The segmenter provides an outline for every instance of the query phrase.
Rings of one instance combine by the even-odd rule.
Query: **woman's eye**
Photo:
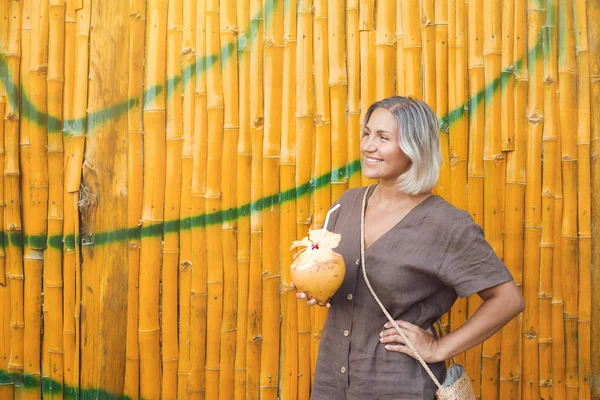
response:
[[[380,136],[381,139],[386,141],[389,140],[387,136]]]

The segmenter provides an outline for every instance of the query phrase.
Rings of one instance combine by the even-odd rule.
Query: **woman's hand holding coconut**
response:
[[[295,296],[299,299],[306,299],[307,301],[307,305],[310,306],[318,305],[318,301],[316,298],[312,297],[309,298],[307,294],[306,293],[302,291],[298,291]],[[295,283],[291,282],[290,286],[292,290],[297,289],[294,284]],[[328,301],[324,306],[327,308],[331,308],[331,305]]]

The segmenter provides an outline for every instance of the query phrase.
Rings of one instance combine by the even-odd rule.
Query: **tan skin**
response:
[[[412,209],[433,194],[429,192],[412,195],[398,191],[397,184],[398,177],[410,167],[410,160],[399,147],[396,122],[391,113],[384,109],[377,109],[372,114],[363,132],[360,146],[363,160],[362,172],[368,178],[380,181],[370,198],[365,213],[365,248],[367,248],[405,217]],[[466,323],[456,330],[437,340],[432,335],[430,329],[426,330],[406,321],[398,320],[396,322],[425,361],[429,363],[439,362],[461,353],[481,343],[492,335],[524,309],[524,301],[519,289],[513,280],[478,292],[484,302]],[[379,339],[387,350],[403,353],[414,357],[390,322],[384,325]],[[305,293],[299,292],[296,297],[303,299],[307,297]],[[315,299],[308,299],[307,304],[312,305],[317,304]]]

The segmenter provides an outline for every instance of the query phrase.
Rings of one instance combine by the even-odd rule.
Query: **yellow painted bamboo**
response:
[[[193,260],[192,215],[192,197],[191,190],[193,170],[193,147],[195,116],[195,86],[192,81],[195,72],[196,52],[196,22],[197,14],[195,1],[183,0],[183,27],[181,56],[182,66],[182,119],[182,130],[183,138],[181,160],[181,194],[179,222],[179,334],[179,359],[177,377],[177,399],[187,400],[190,396],[191,342],[190,338],[192,333],[190,329],[192,315],[191,311],[192,277],[194,265]]]
[[[364,116],[367,110],[377,99],[376,95],[377,81],[377,68],[375,47],[374,43],[376,38],[376,34],[375,30],[361,30],[360,33],[360,120],[362,125]],[[376,183],[376,181],[362,176],[361,181],[361,186],[364,186]]]
[[[10,354],[7,368],[7,372],[13,376],[15,398],[19,398],[22,393],[22,385],[24,342],[24,320],[23,297],[24,293],[23,260],[23,252],[19,244],[22,233],[19,185],[20,174],[19,163],[19,123],[22,118],[17,101],[21,87],[25,82],[21,83],[19,67],[21,60],[29,57],[25,47],[21,48],[22,40],[21,36],[22,18],[26,13],[25,6],[22,2],[12,1],[10,7],[10,15],[11,19],[7,57],[8,78],[14,82],[13,90],[7,89],[8,102],[4,120],[5,157],[4,174],[4,197],[7,205],[5,211],[4,231],[6,236],[6,282],[10,289]]]
[[[280,192],[289,194],[281,199],[280,237],[279,256],[281,263],[281,333],[280,356],[280,399],[297,399],[298,385],[298,321],[297,302],[295,296],[295,291],[291,290],[290,266],[293,261],[293,255],[286,244],[296,239],[296,204],[293,194],[295,194],[296,155],[294,146],[296,139],[296,122],[295,118],[296,104],[296,41],[297,25],[296,3],[294,0],[284,11],[284,29],[283,92],[280,173]],[[343,13],[343,7],[339,11]]]
[[[485,119],[484,126],[485,133],[483,157],[484,175],[484,203],[483,226],[486,238],[498,256],[503,259],[503,211],[505,162],[501,144],[501,127],[502,111],[501,92],[495,88],[493,83],[501,73],[502,51],[502,1],[485,1],[483,9],[484,40],[483,47],[485,87],[484,96]],[[482,352],[482,388],[481,397],[487,399],[498,399],[499,393],[499,360],[497,355],[500,351],[501,331],[484,341]]]
[[[525,113],[527,97],[527,44],[525,35],[526,23],[526,4],[517,0],[512,8],[506,4],[503,13],[513,16],[503,20],[515,27],[504,26],[502,31],[511,32],[510,36],[504,35],[503,39],[502,108],[503,114],[510,116],[508,120],[502,119],[502,145],[504,150],[511,150],[506,153],[506,196],[505,209],[511,211],[504,214],[504,262],[511,272],[517,285],[522,287],[523,267],[523,238],[524,198],[526,179],[525,173],[526,149]],[[500,399],[519,399],[521,380],[520,355],[521,343],[521,316],[511,321],[503,328],[500,349]],[[507,146],[506,138],[510,138],[511,146]]]
[[[440,125],[440,144],[442,159],[439,178],[436,187],[432,190],[436,194],[451,202],[450,154],[449,119],[448,109],[454,98],[454,86],[450,85],[448,79],[450,74],[454,75],[455,65],[454,61],[456,49],[456,38],[455,34],[449,35],[449,31],[456,32],[456,0],[447,1],[439,1],[435,3],[436,36],[436,57],[440,57],[445,66],[441,70],[436,70],[436,87],[443,91],[440,86],[445,86],[445,94],[436,93],[436,101],[435,110],[446,110],[437,112]],[[451,328],[450,320],[452,312],[464,313],[466,300],[458,298],[454,308],[440,317],[440,322],[445,332],[449,332]],[[398,1],[398,12],[401,12],[401,3]],[[440,20],[440,26],[436,25]]]
[[[555,241],[555,202],[557,158],[557,143],[559,123],[558,112],[558,38],[556,30],[558,1],[553,0],[546,0],[546,23],[543,29],[544,57],[544,109],[542,168],[542,233],[540,247],[539,317],[539,363],[540,395],[546,398],[551,398],[553,381],[552,374],[552,277]]]
[[[354,162],[359,160],[360,156],[360,129],[361,125],[360,102],[360,50],[359,17],[358,0],[346,0],[346,13],[345,17],[346,23],[346,58],[348,87],[347,94],[347,144],[348,148],[347,153],[349,162]],[[348,169],[348,188],[357,187],[361,185],[361,176],[356,169]]]
[[[378,2],[376,9],[376,24],[377,28],[375,34],[375,53],[378,61],[376,64],[376,74],[377,78],[376,85],[376,99],[382,99],[391,96],[394,94],[395,53],[394,36],[396,12],[396,2],[393,0],[386,0]],[[337,5],[330,3],[328,11],[330,15],[335,11],[343,9],[341,5]],[[430,54],[435,52],[435,44],[433,38],[430,38]],[[432,22],[429,27],[431,31],[430,37],[434,35]],[[432,5],[434,0],[428,0]],[[332,64],[331,68],[336,68]]]
[[[138,283],[140,266],[140,255],[141,233],[139,225],[142,215],[142,195],[143,191],[142,182],[139,178],[143,173],[143,133],[142,118],[143,82],[143,65],[144,49],[143,44],[138,38],[144,36],[145,24],[145,10],[146,2],[141,0],[132,0],[130,6],[129,78],[128,99],[135,99],[128,111],[128,221],[128,289],[127,312],[126,359],[124,385],[124,394],[135,400],[139,399],[140,365],[140,359],[138,339],[138,319],[139,297]]]
[[[165,98],[164,89],[165,69],[164,61],[166,50],[167,3],[158,1],[147,2],[146,25],[146,44],[144,81],[146,88],[143,109],[144,137],[144,149],[142,223],[142,229],[148,232],[156,231],[153,235],[142,233],[141,244],[139,286],[140,297],[145,301],[140,302],[138,332],[140,355],[140,396],[147,399],[158,398],[161,392],[161,377],[159,307],[159,285],[161,264],[162,226],[164,220],[165,161]]]
[[[524,264],[523,293],[527,306],[523,315],[523,369],[522,400],[538,399],[540,391],[539,380],[538,342],[539,336],[539,290],[540,266],[541,218],[541,170],[544,82],[541,46],[529,50],[528,57],[529,79],[527,115],[528,123],[528,135],[526,169],[527,179],[525,199],[525,216],[524,249],[526,256]],[[541,1],[531,0],[528,3],[528,44],[541,43],[542,26],[545,20],[545,10]]]
[[[327,4],[325,0],[316,0],[314,4],[314,34],[313,38],[314,48],[314,58],[315,116],[315,125],[314,158],[313,177],[321,177],[328,173],[331,167],[331,118],[329,93],[327,81],[329,67],[328,56],[329,50],[327,34]],[[312,198],[314,207],[313,230],[321,227],[331,204],[331,195],[330,182],[320,182],[315,187]],[[314,381],[314,371],[322,330],[327,314],[327,309],[323,307],[313,307],[311,311],[312,325],[312,342],[313,366],[312,373]],[[375,32],[371,30],[360,34],[369,33],[369,52],[374,53],[373,41],[375,37]],[[374,94],[375,85],[373,80],[373,84],[369,86]],[[368,63],[374,63],[369,58]]]
[[[8,41],[10,24],[9,22],[2,25],[0,32],[0,61],[6,64],[8,49]],[[6,282],[5,260],[4,245],[4,241],[0,241],[0,287],[6,287]],[[0,87],[0,99],[2,110],[0,124],[0,130],[4,131],[4,112],[6,108],[6,89],[4,83]],[[0,19],[7,21],[9,21],[10,11],[8,0],[4,0],[0,5]],[[2,186],[0,186],[0,196],[2,196],[0,203],[0,207],[5,207],[4,198],[3,173],[0,173],[0,178],[2,181]],[[0,208],[0,227],[3,229],[4,208]],[[4,138],[2,138],[0,145],[4,149]],[[0,162],[0,166],[4,167],[4,158]],[[2,158],[4,153],[2,152]]]
[[[6,257],[4,249],[5,245],[4,240],[0,246],[2,250],[2,256],[0,260],[2,264],[2,284],[0,284],[0,303],[2,307],[0,314],[0,370],[4,371],[8,371],[11,347],[11,330],[10,323],[11,315],[10,286],[6,285],[5,265]],[[5,178],[4,174],[5,162],[5,119],[7,108],[7,101],[6,92],[4,87],[0,87],[0,115],[2,119],[0,123],[0,167],[3,171],[0,175],[0,202],[1,206],[0,215],[1,228],[5,233],[4,217],[6,208],[5,197]],[[14,397],[14,388],[12,378],[6,377],[0,381],[0,397],[11,399]],[[2,61],[5,62],[8,47],[5,41],[0,48]]]
[[[261,351],[260,376],[260,399],[277,399],[279,379],[279,344],[280,308],[279,289],[281,280],[278,249],[280,244],[279,231],[279,206],[277,201],[279,189],[279,166],[281,135],[281,112],[280,93],[283,75],[283,41],[284,9],[282,5],[277,6],[273,2],[264,4],[270,8],[270,12],[265,14],[264,85],[264,100],[265,116],[263,150],[263,195],[265,199],[263,203],[263,233],[262,244],[263,254],[262,289],[262,335],[263,341]],[[326,29],[322,34],[326,41]],[[328,86],[323,82],[326,91]],[[275,251],[268,251],[271,247]],[[317,14],[315,9],[315,20]]]
[[[262,336],[262,248],[263,223],[262,210],[258,202],[263,196],[263,130],[264,126],[263,99],[263,10],[260,0],[250,0],[250,35],[254,43],[250,48],[250,122],[252,150],[251,179],[251,206],[251,231],[248,306],[248,314],[246,356],[246,399],[259,399],[260,387],[260,372],[261,358]]]
[[[578,67],[578,128],[577,133],[578,155],[578,220],[579,242],[579,289],[577,307],[577,331],[578,337],[577,342],[578,356],[577,360],[578,372],[579,399],[590,399],[590,354],[591,283],[592,231],[591,218],[591,181],[590,170],[591,166],[590,123],[590,75],[588,43],[587,14],[587,5],[585,1],[577,0],[573,2],[574,7],[576,48]]]
[[[395,78],[396,79],[395,92],[396,95],[404,95],[406,91],[404,68],[405,64],[404,45],[404,37],[402,21],[402,2],[398,1],[396,4],[396,14],[395,41],[396,47],[395,51],[396,55]]]
[[[422,52],[422,41],[420,29],[419,0],[402,0],[402,20],[405,70],[405,96],[412,95],[419,99],[423,99],[423,83],[420,71]]]
[[[63,342],[62,333],[63,315],[62,300],[63,290],[62,267],[62,248],[54,242],[48,241],[46,250],[44,254],[44,310],[44,344],[45,350],[42,357],[43,388],[48,390],[43,393],[44,397],[62,399],[62,393],[55,393],[53,389],[63,384]],[[63,104],[65,11],[65,4],[64,0],[49,1],[49,45],[47,86],[48,90],[48,114],[61,119]],[[48,123],[48,147],[47,151],[49,176],[48,222],[48,238],[62,237],[64,199],[63,172],[63,142],[61,132],[61,125]]]
[[[296,237],[301,238],[306,236],[311,223],[311,212],[310,199],[307,189],[301,189],[308,183],[311,178],[314,126],[314,105],[312,71],[313,45],[313,29],[312,0],[299,0],[297,7],[297,19],[296,76],[295,83],[297,99],[295,113],[296,139],[295,143],[296,155],[295,185],[298,189],[296,193]],[[311,334],[310,311],[304,300],[297,300],[298,318],[298,400],[310,397],[311,373]],[[358,112],[358,72],[357,68],[359,63],[358,51],[348,55],[349,77],[349,110],[352,114],[352,104],[356,107],[354,112]],[[347,41],[355,43],[352,48],[358,48],[358,25],[351,25],[357,27],[347,34]],[[347,24],[358,24],[358,7],[347,11],[354,17]],[[355,128],[349,126],[349,143]]]
[[[22,52],[29,51],[28,57],[24,57],[21,64],[21,77],[24,82],[23,94],[29,96],[32,108],[24,109],[20,137],[20,154],[23,230],[24,239],[23,254],[23,263],[24,273],[27,277],[24,288],[24,320],[25,324],[24,335],[24,381],[39,383],[23,393],[23,398],[39,398],[41,394],[41,365],[40,361],[41,345],[41,320],[43,251],[45,244],[42,240],[30,240],[46,236],[47,230],[48,172],[47,167],[47,138],[46,121],[39,118],[39,114],[30,111],[36,110],[47,113],[47,84],[46,80],[47,64],[47,4],[32,0],[29,4],[29,15],[24,11],[24,16],[22,35]],[[39,164],[30,161],[39,160]]]
[[[560,157],[562,177],[562,187],[563,201],[562,212],[560,216],[560,240],[554,250],[555,252],[552,281],[552,397],[558,400],[566,399],[565,352],[565,330],[563,285],[565,285],[564,272],[578,264],[577,209],[577,136],[570,132],[577,129],[577,120],[571,117],[577,113],[577,62],[575,56],[575,43],[573,5],[571,0],[559,2],[558,17],[558,47],[560,51],[558,59],[558,69],[560,133]],[[556,209],[557,215],[560,210]]]
[[[469,2],[467,12],[468,18],[467,22],[468,31],[467,38],[469,97],[469,102],[464,104],[464,111],[468,116],[469,121],[468,132],[469,141],[467,173],[468,196],[467,201],[467,208],[475,223],[483,227],[484,223],[483,217],[484,179],[483,154],[484,144],[484,110],[483,105],[479,105],[478,98],[484,89],[483,32],[483,24],[477,22],[483,20],[483,0]],[[466,353],[465,367],[471,379],[476,397],[481,395],[481,354],[482,346],[477,346]],[[468,301],[467,307],[468,316],[472,315],[480,303],[476,296],[471,296]],[[452,13],[448,19],[452,21]]]
[[[568,294],[569,282],[564,278],[573,274],[569,272],[578,265],[577,208],[577,136],[570,133],[577,128],[577,120],[571,116],[577,113],[577,64],[575,52],[574,18],[572,0],[559,2],[558,17],[558,25],[559,29],[558,44],[560,51],[558,60],[559,90],[560,143],[563,203],[560,231],[560,254],[557,265],[557,257],[555,256],[553,279],[552,358],[553,399],[566,399],[566,366],[565,359],[567,350],[565,336],[567,322],[564,318],[566,307],[564,294]],[[563,286],[568,290],[563,292]],[[554,253],[559,251],[557,246]]]
[[[290,267],[293,262],[293,254],[287,245],[296,239],[296,205],[295,198],[296,151],[294,145],[296,141],[296,122],[295,118],[296,104],[296,75],[297,27],[296,0],[288,4],[284,10],[284,29],[283,33],[284,47],[282,92],[281,141],[280,176],[280,192],[287,195],[281,196],[280,239],[279,253],[281,272],[281,305],[280,380],[279,397],[286,400],[297,399],[298,385],[298,315],[295,291],[291,290],[291,282]],[[338,11],[343,15],[344,9],[342,3]],[[343,25],[339,25],[343,34]],[[343,116],[345,126],[345,112]]]
[[[348,157],[349,152],[343,150],[348,148],[348,129],[346,112],[348,87],[345,45],[344,6],[344,0],[337,0],[328,2],[328,32],[329,54],[329,92],[331,108],[331,140],[332,144],[331,159],[331,196],[332,200],[339,198],[346,189],[348,180],[347,173],[343,169],[349,161]],[[388,37],[390,42],[388,46],[393,52],[393,31],[393,27],[389,27]],[[386,82],[393,94],[393,64],[391,70],[391,78]]]
[[[73,161],[73,148],[80,139],[73,136],[74,112],[74,96],[77,40],[75,1],[67,0],[65,14],[65,51],[64,64],[65,70],[63,94],[63,119],[64,173],[63,177],[64,187],[63,202],[64,206],[63,241],[63,341],[64,356],[63,360],[64,380],[63,395],[70,395],[68,387],[78,389],[79,378],[75,374],[75,358],[80,356],[75,344],[75,272],[76,268],[75,245],[75,217],[72,211],[73,198],[68,190],[70,175],[70,166]]]
[[[125,289],[127,278],[126,269],[122,267],[127,256],[127,243],[122,240],[108,240],[100,245],[95,239],[98,232],[113,232],[124,229],[127,225],[127,198],[121,194],[126,192],[127,171],[126,160],[128,149],[127,140],[120,140],[127,127],[127,120],[123,114],[99,125],[93,115],[99,110],[104,110],[108,104],[127,102],[128,79],[124,79],[128,70],[128,52],[123,55],[116,52],[107,55],[93,50],[107,47],[111,42],[118,48],[125,48],[129,42],[129,32],[122,30],[118,24],[95,24],[91,36],[89,21],[96,21],[103,15],[113,15],[115,21],[126,21],[129,11],[128,5],[122,2],[84,3],[80,13],[81,20],[88,20],[87,25],[80,26],[80,37],[89,36],[89,77],[88,82],[89,104],[89,117],[86,129],[84,166],[71,165],[81,169],[81,181],[79,190],[74,192],[71,212],[75,213],[75,237],[79,239],[81,246],[75,249],[76,260],[81,260],[81,264],[76,264],[75,322],[76,326],[76,345],[82,354],[75,361],[75,371],[79,370],[80,387],[84,389],[100,387],[110,393],[122,392],[126,357],[114,357],[108,352],[100,349],[112,349],[114,353],[124,355],[127,320],[123,307],[128,298]]]
[[[242,400],[246,399],[246,348],[248,321],[248,299],[250,260],[250,210],[249,206],[251,199],[251,176],[252,146],[250,124],[250,62],[249,58],[250,44],[250,4],[247,0],[237,2],[237,25],[239,32],[237,41],[239,86],[239,135],[237,147],[237,165],[238,175],[236,193],[238,213],[237,224],[237,251],[238,281],[237,330],[235,359],[234,400]]]
[[[591,281],[591,291],[592,301],[590,313],[591,320],[598,321],[599,315],[599,303],[595,301],[599,288],[598,266],[600,261],[598,247],[600,241],[599,232],[600,220],[598,211],[600,188],[598,183],[600,179],[600,165],[598,161],[600,150],[600,49],[598,39],[600,35],[600,4],[596,1],[588,2],[586,12],[588,24],[589,55],[590,93],[590,112],[591,120],[590,139],[591,203],[592,207],[591,220],[591,225],[595,227],[592,231],[592,243],[591,266],[592,270]],[[589,385],[592,397],[597,395],[599,388],[597,376],[600,366],[600,360],[598,352],[598,323],[592,323],[590,331],[590,370],[592,374]]]
[[[196,218],[190,221],[193,245],[192,250],[192,268],[190,306],[190,370],[189,393],[191,399],[204,399],[206,383],[205,376],[207,318],[207,256],[206,217],[202,219]],[[205,197],[206,191],[206,174],[208,143],[207,114],[207,87],[205,69],[207,65],[206,54],[206,32],[205,28],[206,5],[204,1],[197,2],[195,26],[196,42],[195,74],[194,129],[193,133],[191,195],[191,209],[189,213],[195,216],[204,215],[206,211]]]
[[[223,314],[221,330],[220,397],[224,399],[231,399],[234,395],[234,372],[237,328],[237,292],[238,288],[236,243],[237,213],[230,211],[235,210],[237,202],[236,196],[237,158],[236,151],[238,142],[239,130],[237,52],[236,42],[237,28],[236,2],[232,0],[223,0],[220,5],[221,45],[227,49],[227,58],[223,65],[223,83],[224,131],[221,181],[222,189],[222,209],[228,211],[224,218],[222,227],[223,231]]]
[[[419,10],[420,32],[422,46],[421,53],[422,58],[421,62],[422,90],[423,95],[422,99],[433,107],[435,112],[437,104],[436,99],[436,70],[437,62],[436,58],[435,23],[435,11],[434,0],[420,0]]]
[[[207,97],[208,157],[207,161],[206,214],[222,215],[222,178],[223,130],[223,87],[220,51],[220,42],[219,5],[217,0],[211,0],[206,3],[206,53],[215,58],[211,66],[206,68]],[[206,374],[206,399],[219,399],[220,352],[223,309],[223,232],[219,219],[211,220],[207,219],[207,259],[208,263],[207,278],[208,299],[207,308],[207,333]]]
[[[443,131],[442,138],[448,140],[448,152],[445,156],[444,164],[447,165],[450,181],[450,185],[446,194],[453,204],[462,209],[468,209],[467,185],[468,175],[467,159],[468,155],[468,120],[466,112],[449,119],[448,109],[453,111],[467,103],[467,54],[466,50],[467,42],[467,4],[458,1],[449,3],[448,10],[436,2],[436,20],[441,13],[441,26],[446,23],[451,33],[441,37],[442,42],[448,40],[449,53],[445,60],[443,56],[437,60],[435,69],[439,75],[436,79],[440,79],[436,99],[438,109],[436,111],[439,116],[446,116],[441,125]],[[458,299],[450,313],[450,321],[452,329],[458,329],[466,320],[468,309],[468,299]],[[461,354],[456,357],[457,362],[464,364],[466,360],[466,354]],[[438,47],[444,47],[438,40]],[[477,349],[477,358],[481,349]],[[445,65],[449,66],[445,70]]]
[[[161,281],[161,302],[160,306],[161,326],[161,363],[162,369],[161,398],[176,398],[178,393],[178,373],[179,357],[178,334],[178,283],[184,284],[181,291],[185,292],[185,278],[178,282],[180,253],[179,229],[172,229],[172,222],[180,219],[181,200],[183,130],[182,119],[183,115],[182,102],[182,85],[171,77],[178,77],[182,75],[181,61],[183,32],[183,5],[182,0],[170,0],[168,4],[167,14],[166,55],[166,126],[166,177],[164,189],[164,216],[163,235]]]

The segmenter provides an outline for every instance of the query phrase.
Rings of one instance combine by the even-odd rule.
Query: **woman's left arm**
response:
[[[521,293],[513,280],[493,287],[482,290],[477,294],[483,299],[483,303],[466,323],[456,330],[437,340],[424,330],[413,324],[403,321],[395,321],[403,331],[424,360],[429,363],[444,361],[481,343],[490,337],[518,314],[524,310],[525,304]],[[405,346],[402,339],[390,322],[386,323],[382,332],[380,341],[385,344],[387,350],[400,352],[413,356],[409,348]]]

